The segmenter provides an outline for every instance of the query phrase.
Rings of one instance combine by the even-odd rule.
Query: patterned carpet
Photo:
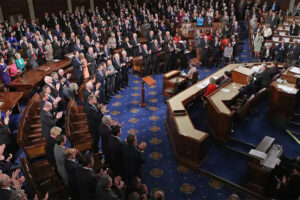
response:
[[[162,94],[162,90],[163,84],[162,79],[162,75],[155,75],[156,85],[150,87],[146,86],[146,98],[147,108],[140,108],[141,96],[141,79],[135,75],[130,75],[130,87],[121,92],[113,98],[108,107],[112,116],[120,122],[124,121],[125,125],[122,129],[121,139],[125,139],[128,133],[133,133],[137,135],[139,142],[146,141],[148,145],[145,151],[146,157],[146,163],[143,175],[143,181],[148,187],[149,191],[153,191],[159,189],[164,191],[167,199],[225,199],[233,192],[231,188],[226,187],[219,181],[205,177],[182,166],[178,166],[175,161],[172,149],[164,126],[164,122],[166,117],[166,107],[165,100]],[[200,68],[200,79],[215,71],[217,68],[212,69]]]

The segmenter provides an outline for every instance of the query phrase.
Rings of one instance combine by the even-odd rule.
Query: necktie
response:
[[[34,59],[35,60],[36,60],[36,56],[34,52],[32,50],[32,52]]]

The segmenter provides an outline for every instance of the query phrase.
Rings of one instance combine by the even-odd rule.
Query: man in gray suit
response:
[[[36,50],[33,47],[31,43],[28,43],[28,48],[25,52],[25,57],[29,58],[29,60],[27,64],[31,69],[37,68],[38,67],[37,58]]]
[[[66,142],[66,136],[62,134],[58,136],[57,136],[55,140],[56,140],[56,143],[54,147],[54,154],[56,162],[57,170],[59,174],[62,178],[65,185],[67,185],[68,181],[67,174],[65,167],[65,163],[66,157],[65,158],[66,146],[65,148]]]

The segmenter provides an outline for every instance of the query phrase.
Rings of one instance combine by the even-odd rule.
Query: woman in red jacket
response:
[[[211,83],[207,86],[207,89],[205,94],[205,98],[206,97],[216,90],[215,78],[214,80],[214,78],[210,78],[209,82]]]

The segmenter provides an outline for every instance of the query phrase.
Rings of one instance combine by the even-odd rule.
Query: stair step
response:
[[[290,121],[290,124],[294,124],[295,125],[300,126],[300,123],[294,121]]]

